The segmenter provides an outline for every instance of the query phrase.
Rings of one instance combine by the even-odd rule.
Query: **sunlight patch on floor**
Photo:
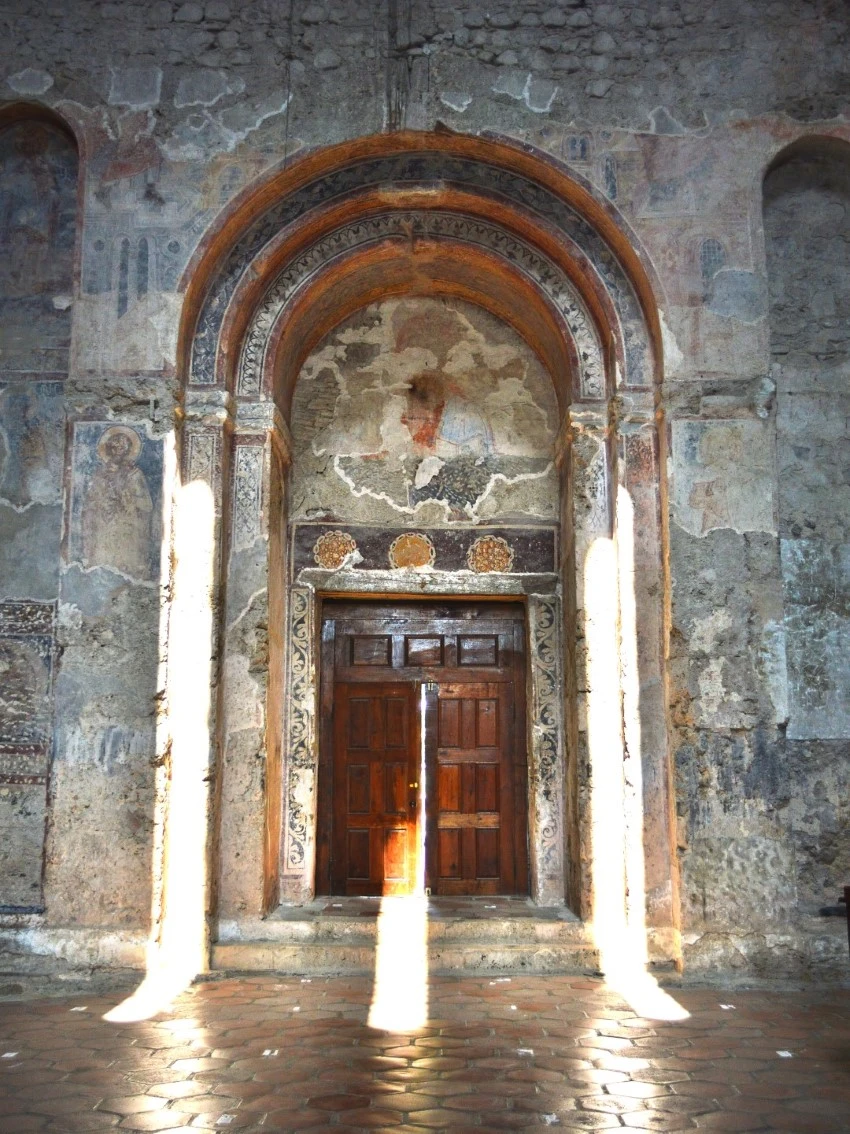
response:
[[[376,928],[375,976],[368,1021],[370,1027],[390,1032],[402,1032],[423,1027],[428,1019],[428,933],[427,900],[424,896],[382,897]]]

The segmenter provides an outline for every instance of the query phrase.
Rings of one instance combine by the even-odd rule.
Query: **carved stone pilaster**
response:
[[[290,429],[280,410],[274,402],[268,401],[239,402],[235,428],[237,435],[258,435],[269,438],[278,451],[285,464],[291,463],[292,441]]]
[[[611,406],[601,403],[593,406],[583,405],[570,407],[569,416],[569,442],[576,551],[577,556],[596,537],[602,535],[611,536],[613,523],[612,490]]]
[[[201,479],[212,489],[216,507],[216,513],[220,516],[224,486],[224,463],[227,437],[232,429],[234,405],[233,399],[226,391],[218,390],[188,391],[185,395],[184,403],[177,413],[182,422],[182,478],[184,485]]]
[[[565,876],[564,793],[566,778],[563,723],[564,717],[562,669],[561,613],[558,596],[531,595],[528,605],[531,681],[531,718],[529,762],[530,836],[535,853],[531,857],[533,898],[540,904],[559,904],[564,898]]]
[[[285,820],[282,872],[285,877],[300,878],[302,891],[312,888],[314,872],[315,825],[315,795],[317,759],[315,719],[316,703],[316,669],[313,644],[314,594],[311,588],[291,587],[289,598],[289,631],[285,742],[284,794]]]

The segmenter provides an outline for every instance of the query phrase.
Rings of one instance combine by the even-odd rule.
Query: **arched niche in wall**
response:
[[[593,900],[593,834],[586,754],[606,745],[601,733],[590,738],[577,691],[585,683],[586,639],[609,638],[607,681],[619,687],[616,644],[617,568],[609,554],[599,571],[588,567],[593,547],[615,547],[617,479],[628,496],[632,562],[628,583],[632,608],[653,607],[642,626],[640,658],[634,651],[627,715],[636,729],[642,720],[655,795],[620,786],[618,800],[631,789],[649,833],[640,892],[655,923],[673,926],[675,894],[670,851],[669,794],[662,669],[665,594],[659,498],[663,441],[655,419],[660,354],[655,286],[635,241],[607,202],[548,160],[506,143],[461,136],[402,134],[360,140],[308,155],[238,200],[199,251],[187,272],[181,344],[185,381],[184,481],[207,480],[223,514],[231,508],[229,560],[220,566],[227,591],[225,625],[225,673],[239,674],[237,700],[258,702],[250,745],[263,750],[265,783],[249,760],[235,773],[234,693],[224,690],[218,727],[225,763],[220,812],[222,916],[276,903],[280,891],[295,901],[309,896],[315,827],[310,804],[315,794],[315,595],[340,588],[343,572],[303,573],[293,586],[295,565],[283,534],[293,392],[304,362],[332,329],[367,305],[415,297],[476,305],[510,326],[528,343],[553,380],[559,421],[552,455],[561,471],[559,563],[544,592],[557,598],[531,627],[531,646],[545,661],[538,688],[548,691],[530,706],[542,761],[560,769],[551,825],[544,822],[556,864],[547,875],[546,854],[540,853],[538,900],[562,901],[566,890],[575,909],[589,915]],[[270,656],[267,670],[259,680],[246,652],[246,633],[267,626]],[[613,726],[615,744],[623,747],[623,714],[609,711],[621,696],[611,687],[607,711],[594,701],[591,728]],[[525,594],[522,577],[481,580],[479,593]],[[265,850],[235,863],[229,847],[256,844],[265,809]],[[414,582],[385,572],[371,582],[388,594]],[[423,586],[429,594],[453,594],[449,572]],[[589,578],[596,614],[584,609]],[[642,750],[633,732],[629,751]]]
[[[29,910],[41,908],[48,777],[53,741],[54,626],[59,583],[64,441],[63,381],[68,374],[75,264],[78,158],[74,136],[59,118],[38,107],[16,105],[0,110],[0,581],[0,665],[3,675],[0,769],[0,828],[4,833],[0,864],[0,906]]]
[[[836,864],[846,861],[848,780],[845,748],[850,732],[850,671],[846,662],[850,635],[850,426],[850,144],[838,139],[807,136],[777,155],[764,178],[763,203],[769,293],[771,372],[776,385],[778,516],[784,600],[785,657],[787,662],[787,727],[782,748],[781,795],[797,801],[789,818],[796,848],[793,884],[798,900],[812,910],[832,899],[842,883]]]
[[[78,155],[74,138],[62,121],[39,110],[17,106],[14,116],[8,110],[0,119],[0,370],[9,373],[36,375],[64,375],[68,370],[76,231]]]

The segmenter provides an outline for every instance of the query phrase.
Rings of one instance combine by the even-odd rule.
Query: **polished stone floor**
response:
[[[4,1134],[26,1131],[83,1132],[118,1130],[360,1131],[521,1130],[552,1126],[583,1130],[850,1131],[850,991],[725,991],[721,988],[674,990],[648,1007],[644,989],[638,1015],[628,988],[616,992],[599,981],[574,977],[432,977],[428,983],[428,1018],[424,1026],[388,1032],[367,1025],[374,984],[370,978],[263,978],[227,978],[194,985],[152,1018],[122,1023],[103,1019],[122,996],[89,995],[0,1004],[0,1131]]]

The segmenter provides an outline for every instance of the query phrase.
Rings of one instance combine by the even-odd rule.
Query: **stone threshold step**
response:
[[[428,970],[434,974],[459,973],[591,973],[598,970],[598,952],[584,941],[567,944],[508,944],[499,942],[439,943],[430,942],[428,948]],[[362,941],[345,943],[335,942],[309,945],[256,941],[220,943],[213,947],[212,967],[229,972],[273,972],[298,976],[374,973],[376,964],[376,945]]]
[[[428,920],[426,932],[429,943],[435,945],[454,943],[521,945],[554,945],[571,947],[589,944],[590,938],[587,927],[578,921],[507,918],[463,919]],[[312,945],[356,943],[373,946],[379,934],[379,924],[376,918],[359,918],[342,915],[311,918],[278,920],[272,919],[219,923],[219,944],[226,945],[249,942],[275,944]],[[413,922],[410,927],[413,933],[417,923]]]

